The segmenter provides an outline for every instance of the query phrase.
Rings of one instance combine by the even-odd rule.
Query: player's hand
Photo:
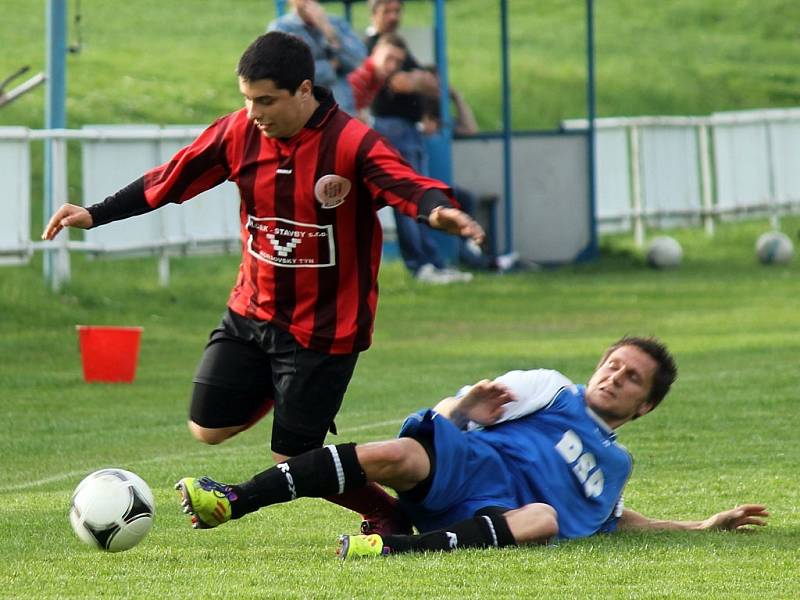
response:
[[[503,415],[503,407],[514,399],[511,390],[501,383],[487,380],[480,380],[460,399],[459,409],[468,419],[482,425],[490,425],[496,422]]]
[[[466,213],[456,208],[450,207],[435,207],[429,217],[429,223],[431,227],[445,231],[448,233],[470,238],[480,245],[484,241],[485,233],[482,227]]]
[[[60,231],[66,227],[75,227],[83,229],[87,229],[91,227],[93,223],[92,218],[88,210],[80,206],[69,204],[64,204],[54,213],[44,230],[41,236],[43,240],[52,240]]]
[[[715,514],[703,521],[702,528],[707,529],[732,530],[739,530],[751,525],[760,526],[766,526],[766,519],[769,515],[766,506],[758,504],[745,504],[732,509]]]

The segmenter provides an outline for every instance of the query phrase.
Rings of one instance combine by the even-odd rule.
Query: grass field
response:
[[[800,51],[795,23],[800,22],[800,3],[788,0],[671,0],[667,1],[607,0],[595,3],[597,116],[656,114],[707,114],[713,111],[800,105]],[[87,123],[204,123],[241,105],[234,77],[236,61],[247,44],[263,31],[274,14],[273,0],[240,0],[214,3],[208,0],[113,2],[101,0],[71,0],[69,6],[69,43],[76,43],[80,35],[73,18],[80,3],[82,52],[68,55],[68,126],[77,127]],[[585,2],[578,0],[514,0],[508,3],[513,126],[517,129],[553,129],[563,119],[585,116],[586,49],[585,44]],[[500,3],[481,0],[447,1],[448,49],[451,80],[471,103],[483,130],[498,130],[502,127],[500,83]],[[26,0],[0,0],[0,39],[9,52],[0,53],[0,78],[28,63],[35,72],[45,67],[45,3]],[[41,89],[0,110],[0,125],[43,126],[45,96]],[[405,22],[413,26],[432,22],[432,1],[408,2]],[[368,21],[363,2],[354,6],[354,26],[361,32]],[[329,5],[331,12],[342,12],[335,2]]]
[[[160,289],[155,259],[94,261],[73,257],[73,280],[59,295],[46,291],[38,254],[30,265],[0,269],[0,598],[721,598],[796,598],[800,589],[800,506],[797,493],[800,339],[800,261],[770,269],[756,264],[752,247],[765,222],[722,225],[712,241],[698,231],[676,231],[687,256],[680,270],[649,271],[627,237],[604,238],[600,262],[500,277],[480,275],[469,285],[435,288],[416,285],[396,262],[384,265],[374,347],[362,356],[338,421],[341,441],[368,441],[392,437],[406,413],[433,403],[462,384],[517,368],[551,367],[580,382],[587,380],[602,349],[624,333],[658,334],[673,348],[680,366],[679,382],[662,408],[622,429],[619,437],[637,459],[625,503],[646,515],[695,519],[743,502],[765,502],[773,513],[769,527],[750,534],[619,534],[557,544],[553,547],[399,557],[340,565],[333,554],[337,534],[356,530],[358,518],[318,499],[276,506],[214,531],[194,532],[180,511],[172,485],[181,476],[207,474],[226,481],[240,481],[271,464],[268,447],[271,418],[222,446],[206,447],[192,440],[185,427],[192,374],[208,333],[218,320],[235,274],[238,257],[176,258],[170,288]],[[800,3],[783,0],[672,0],[664,2],[596,1],[598,115],[703,114],[718,110],[794,106],[800,104],[800,46],[797,42]],[[233,66],[245,45],[261,32],[273,13],[269,0],[116,2],[81,0],[83,51],[68,57],[68,127],[94,123],[198,124],[240,107]],[[561,119],[585,115],[584,3],[573,0],[514,0],[511,4],[513,120],[516,129],[553,129]],[[110,464],[129,469],[148,480],[157,498],[156,525],[141,546],[121,554],[102,554],[80,544],[66,520],[71,492],[84,474]],[[448,1],[450,76],[472,104],[484,131],[500,128],[498,9],[493,1]],[[137,379],[132,385],[83,383],[75,328],[77,323],[144,326]],[[0,79],[25,63],[44,69],[45,2],[0,0]],[[45,116],[42,88],[0,110],[0,124],[41,128]],[[40,145],[34,145],[34,230],[40,220]],[[408,24],[429,22],[429,2],[408,2]],[[70,195],[79,198],[79,151],[72,147]],[[800,218],[784,218],[783,229],[796,241]],[[362,6],[354,12],[359,29],[367,20]]]
[[[270,464],[267,450],[271,418],[222,446],[205,447],[191,440],[185,426],[191,376],[207,334],[219,318],[238,261],[233,257],[175,259],[169,289],[158,288],[155,260],[73,261],[73,283],[59,296],[45,291],[38,264],[3,269],[0,279],[0,432],[0,597],[6,598],[348,598],[541,597],[564,598],[793,598],[800,587],[800,512],[796,490],[798,448],[797,372],[800,353],[800,263],[768,268],[755,263],[752,244],[766,222],[722,226],[711,242],[698,231],[676,232],[687,254],[682,268],[661,273],[647,269],[626,237],[604,240],[602,261],[581,266],[498,277],[479,275],[472,284],[438,288],[415,285],[396,262],[384,264],[375,346],[362,356],[338,422],[342,440],[365,441],[392,437],[407,412],[431,404],[461,384],[516,368],[544,366],[559,369],[578,382],[587,380],[602,348],[624,333],[658,334],[671,345],[679,361],[680,375],[672,396],[654,413],[621,429],[621,439],[637,460],[626,494],[626,505],[651,516],[698,518],[743,502],[766,502],[773,514],[769,527],[752,534],[622,534],[561,543],[554,547],[423,555],[339,564],[333,554],[337,534],[355,530],[358,518],[319,499],[276,506],[214,531],[193,531],[180,511],[172,485],[180,476],[206,474],[230,481],[241,480]],[[71,491],[84,474],[109,464],[133,470],[150,482],[158,504],[155,527],[140,547],[114,556],[81,545],[69,529],[67,513]],[[144,331],[138,374],[134,384],[85,384],[81,378],[75,324],[143,325]],[[784,219],[784,230],[795,236],[800,218]]]

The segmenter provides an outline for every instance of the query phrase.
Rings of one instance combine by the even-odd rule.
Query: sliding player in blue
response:
[[[483,380],[438,403],[434,409],[423,410],[407,418],[397,439],[383,442],[331,445],[291,458],[238,485],[224,485],[207,478],[184,478],[177,485],[184,508],[198,528],[213,527],[266,506],[300,497],[325,497],[377,481],[398,491],[401,506],[420,533],[415,535],[379,535],[371,532],[341,537],[339,553],[342,558],[403,552],[543,543],[557,537],[569,539],[622,529],[671,529],[682,530],[737,529],[750,525],[765,525],[768,514],[764,505],[743,505],[699,521],[654,520],[623,507],[622,493],[632,469],[632,458],[617,441],[616,428],[653,410],[665,397],[678,372],[667,348],[654,338],[624,337],[607,349],[586,386],[576,385],[560,373],[550,370],[512,371],[492,381]]]

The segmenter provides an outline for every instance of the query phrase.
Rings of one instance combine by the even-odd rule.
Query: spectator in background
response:
[[[460,238],[459,243],[459,260],[462,265],[472,269],[493,271],[504,273],[516,267],[519,262],[519,254],[515,251],[496,256],[484,253],[481,247],[473,241]],[[456,136],[468,136],[477,134],[479,130],[478,124],[470,107],[461,94],[454,87],[449,87],[449,96],[452,108],[451,112],[453,132]],[[424,98],[421,124],[423,133],[429,136],[436,135],[440,132],[442,124],[439,98]],[[462,210],[474,218],[476,211],[478,200],[473,192],[455,184],[452,187],[457,201],[460,205]],[[435,67],[425,67],[432,73],[436,75]]]
[[[403,38],[393,32],[380,35],[371,53],[360,66],[349,73],[348,80],[352,89],[359,118],[366,123],[370,120],[367,110],[389,77],[400,70],[406,58],[407,52],[407,46]]]
[[[373,128],[387,139],[411,165],[418,172],[428,174],[426,149],[423,136],[417,126],[422,116],[422,105],[425,97],[438,97],[439,91],[437,77],[422,67],[408,50],[401,68],[387,79],[386,84],[376,95],[371,107]],[[471,280],[473,274],[447,269],[434,235],[418,222],[394,210],[400,252],[407,269],[420,281],[437,284]],[[366,46],[371,53],[382,34],[396,33],[401,21],[403,4],[402,0],[369,0],[372,24],[367,33]]]
[[[268,31],[275,30],[293,34],[304,40],[311,49],[315,65],[315,84],[330,88],[339,107],[352,116],[357,115],[351,88],[346,75],[363,62],[367,53],[366,48],[345,19],[334,15],[329,15],[317,0],[289,0],[292,11],[271,22],[268,27]]]

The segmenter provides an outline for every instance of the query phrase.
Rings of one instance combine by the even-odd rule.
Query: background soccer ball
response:
[[[667,236],[657,236],[648,245],[646,253],[646,261],[649,266],[656,268],[665,268],[676,267],[681,264],[683,255],[682,248],[678,241],[671,237]]]
[[[153,523],[155,504],[153,495],[147,483],[132,472],[116,468],[107,468],[90,474],[80,482],[73,494],[69,518],[74,531],[83,542],[100,549],[114,552],[126,550],[138,544],[149,531]]]
[[[794,253],[793,245],[789,237],[780,232],[774,231],[763,233],[756,242],[756,251],[759,261],[764,264],[784,264],[790,261]]]

